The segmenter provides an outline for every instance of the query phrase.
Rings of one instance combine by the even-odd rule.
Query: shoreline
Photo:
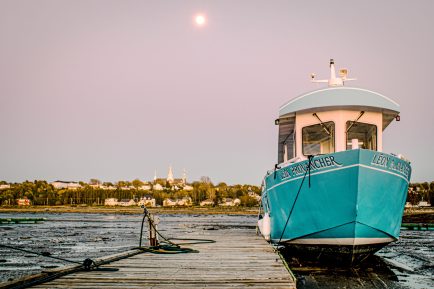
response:
[[[415,208],[405,209],[402,221],[404,223],[425,223],[434,224],[434,207],[429,207],[431,208]]]
[[[73,213],[108,214],[143,214],[143,209],[139,207],[117,207],[95,206],[41,206],[19,207],[15,206],[13,207],[0,207],[0,213]],[[149,212],[153,214],[176,214],[199,215],[258,215],[258,207],[158,207],[156,208],[148,208]],[[403,219],[403,223],[434,223],[434,208],[412,208],[404,210]]]
[[[15,207],[0,207],[0,213],[83,213],[106,214],[143,214],[143,209],[137,206],[133,207],[117,207],[95,206],[41,206],[19,207],[13,206]],[[157,207],[155,208],[147,208],[150,213],[155,214],[188,214],[192,215],[196,214],[201,215],[211,215],[215,214],[232,215],[258,215],[258,207],[183,207]]]

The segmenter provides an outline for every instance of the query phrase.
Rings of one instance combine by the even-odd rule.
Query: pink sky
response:
[[[87,180],[97,178],[106,181],[141,179],[152,180],[155,168],[160,176],[166,176],[169,164],[173,165],[175,177],[180,177],[184,167],[191,181],[205,175],[218,182],[259,184],[266,170],[272,168],[277,158],[277,132],[274,122],[280,105],[299,94],[322,87],[309,83],[309,73],[316,72],[319,78],[328,77],[328,59],[334,58],[338,67],[345,67],[359,80],[349,84],[382,93],[401,104],[401,122],[392,124],[384,133],[384,152],[402,153],[413,162],[413,181],[433,180],[434,144],[432,76],[434,43],[434,1],[362,1],[355,3],[336,1],[239,1],[10,1],[1,0],[0,8],[0,180],[17,181],[40,179]],[[193,16],[202,11],[207,17],[207,25],[199,29],[193,22]]]

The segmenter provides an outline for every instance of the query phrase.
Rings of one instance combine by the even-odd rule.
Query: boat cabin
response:
[[[306,159],[310,155],[325,154],[360,148],[382,152],[382,134],[384,130],[395,118],[399,120],[399,105],[392,100],[378,93],[363,89],[343,86],[346,79],[346,70],[341,71],[342,77],[337,79],[334,75],[334,63],[331,59],[330,67],[332,71],[331,78],[327,81],[330,87],[305,94],[295,98],[282,106],[279,111],[279,117],[275,122],[279,127],[278,150],[278,163],[295,162]],[[313,82],[326,82],[324,81],[315,81],[312,75]]]

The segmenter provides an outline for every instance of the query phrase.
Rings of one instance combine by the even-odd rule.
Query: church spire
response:
[[[167,178],[167,182],[171,184],[174,182],[174,179],[172,167],[170,164]]]
[[[182,181],[184,185],[187,183],[187,175],[185,167],[183,170],[183,174]]]

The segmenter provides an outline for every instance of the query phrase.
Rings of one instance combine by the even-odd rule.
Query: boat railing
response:
[[[277,169],[280,169],[288,166],[294,163],[295,163],[306,160],[301,157],[295,157],[291,159],[284,162],[280,164],[276,164],[275,166],[276,167],[272,169],[267,171],[266,176],[267,176],[274,173]]]

